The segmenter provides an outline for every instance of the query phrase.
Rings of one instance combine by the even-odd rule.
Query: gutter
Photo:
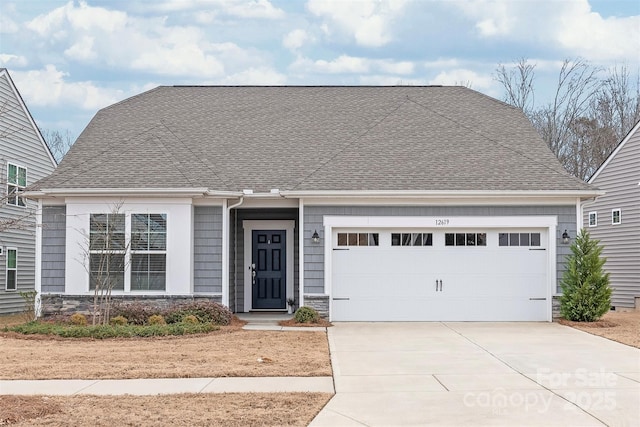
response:
[[[369,198],[373,197],[396,198],[466,198],[484,198],[491,197],[496,198],[529,197],[535,196],[542,197],[554,197],[563,198],[570,197],[591,198],[603,195],[605,191],[599,190],[569,190],[547,191],[542,190],[526,191],[492,191],[470,190],[455,191],[437,190],[428,191],[420,190],[408,190],[402,191],[386,190],[378,191],[364,190],[360,191],[346,190],[331,191],[323,190],[295,191],[281,191],[280,194],[286,198],[301,198],[306,197],[329,198]]]

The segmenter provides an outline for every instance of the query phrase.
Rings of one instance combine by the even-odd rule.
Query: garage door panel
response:
[[[375,230],[380,236],[380,247],[358,247],[332,251],[332,319],[338,321],[511,321],[515,320],[532,321],[546,320],[548,303],[546,299],[547,269],[547,252],[543,246],[531,251],[529,247],[498,246],[498,231],[480,230],[487,235],[487,246],[461,247],[444,246],[444,231],[433,231],[433,247],[390,246],[390,230]],[[541,234],[541,241],[546,242],[545,230],[535,230]]]

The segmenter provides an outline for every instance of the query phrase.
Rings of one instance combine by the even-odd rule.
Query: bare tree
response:
[[[503,100],[509,104],[518,107],[526,113],[532,112],[534,105],[534,79],[535,75],[534,70],[536,65],[531,63],[525,58],[521,58],[516,63],[514,68],[507,69],[503,64],[499,64],[493,78],[500,83],[505,90],[505,95]]]
[[[559,72],[556,88],[552,101],[539,107],[534,106],[535,86],[535,65],[522,58],[511,69],[499,64],[494,77],[505,89],[505,101],[523,110],[543,139],[567,170],[574,175],[584,180],[588,179],[616,147],[619,142],[640,118],[640,73],[635,80],[631,79],[626,66],[611,68],[605,78],[599,77],[604,70],[590,65],[583,59],[565,60]]]
[[[127,263],[126,255],[130,243],[125,234],[125,216],[121,211],[122,204],[118,204],[107,214],[90,214],[90,228],[88,232],[84,231],[85,239],[81,247],[82,251],[82,257],[81,262],[89,274],[90,282],[90,289],[93,289],[93,325],[99,324],[108,325],[110,320],[112,303],[112,290],[117,289],[123,289],[124,283],[124,275]]]
[[[39,129],[42,135],[50,149],[58,164],[73,144],[74,140],[69,130],[62,131],[45,129]]]

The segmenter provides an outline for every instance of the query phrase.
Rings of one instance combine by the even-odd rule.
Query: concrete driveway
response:
[[[600,426],[605,425],[640,426],[640,350],[554,323],[338,323],[328,331],[334,374],[336,394],[310,425],[319,426],[472,425]]]

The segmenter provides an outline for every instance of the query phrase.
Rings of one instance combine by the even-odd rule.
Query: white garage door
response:
[[[467,229],[463,230],[421,229],[332,229],[332,320],[340,321],[547,321],[548,254],[546,229]]]

